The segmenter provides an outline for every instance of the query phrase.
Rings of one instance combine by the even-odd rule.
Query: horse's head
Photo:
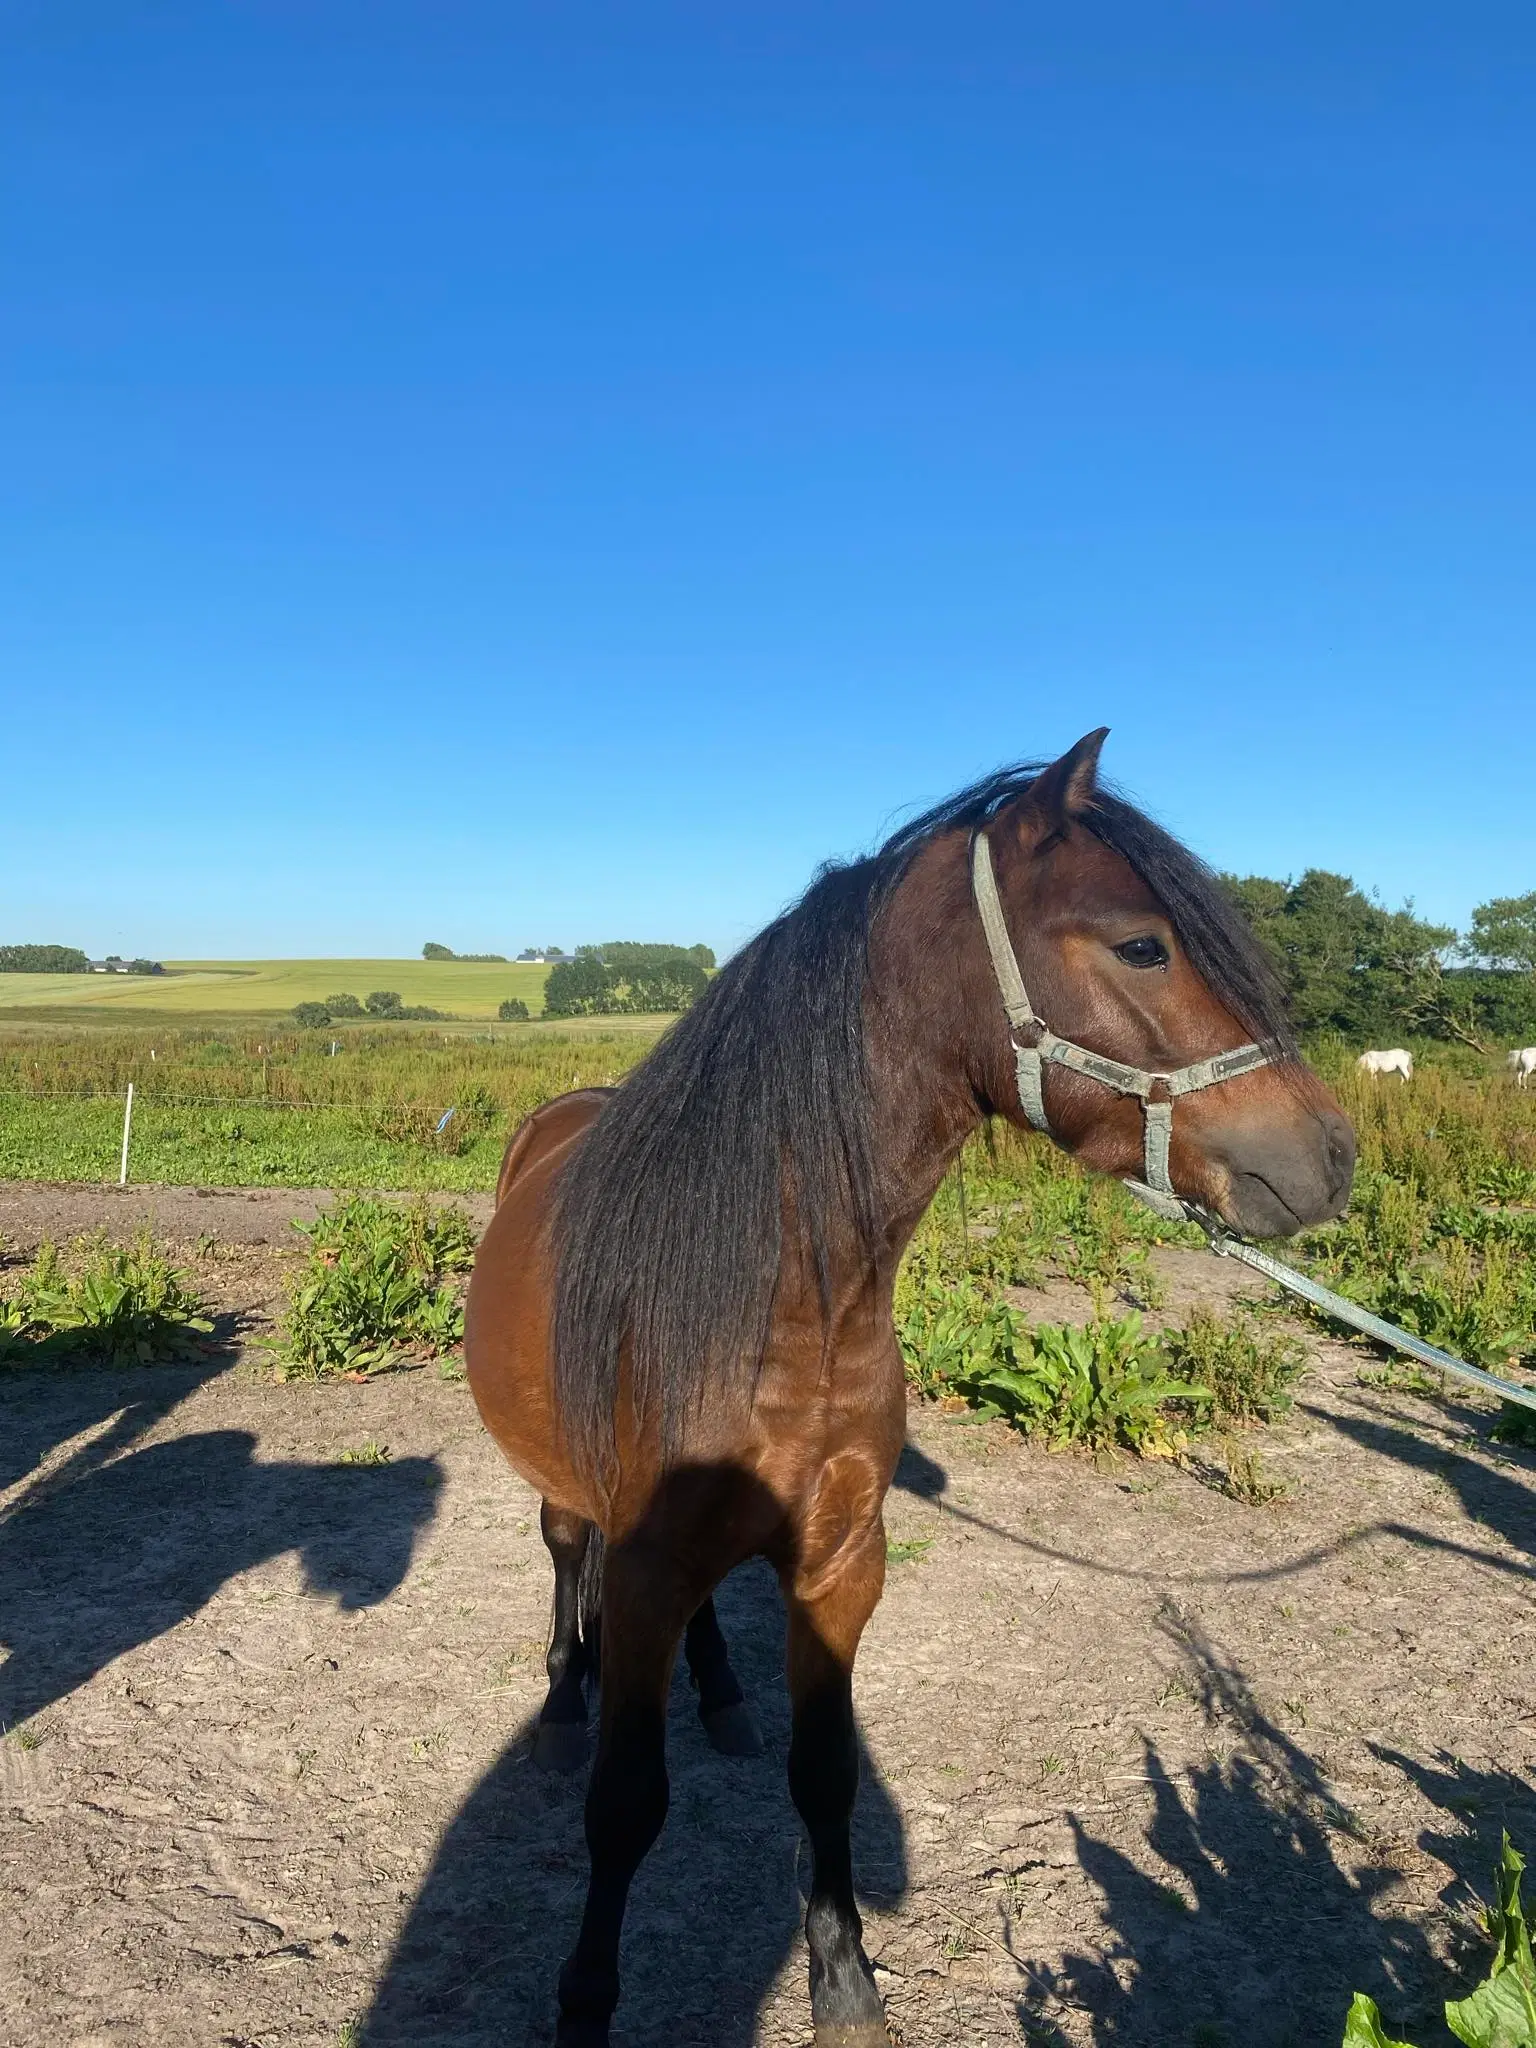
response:
[[[1151,1103],[1168,1101],[1170,1090],[1151,1076],[1175,1076],[1172,1114],[1154,1112],[1169,1142],[1168,1175],[1174,1190],[1247,1234],[1285,1236],[1339,1214],[1349,1194],[1355,1154],[1353,1130],[1332,1095],[1296,1053],[1277,982],[1257,943],[1213,875],[1158,827],[1095,784],[1103,730],[1082,740],[991,818],[983,828],[1007,929],[1038,1025],[1014,1026],[1015,1045],[1040,1038],[1047,1055],[1037,1068],[1045,1121],[1057,1142],[1094,1170],[1142,1181],[1152,1158],[1141,1100],[1074,1066],[1051,1037],[1140,1073]],[[1020,1121],[1030,1120],[1029,1075],[1017,1076],[995,976],[1007,977],[1005,957],[984,967],[999,1029],[988,1037],[984,1090],[996,1107]],[[1256,1041],[1270,1058],[1227,1079],[1198,1064]]]

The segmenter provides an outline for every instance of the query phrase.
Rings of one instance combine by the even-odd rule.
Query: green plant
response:
[[[402,996],[397,991],[374,991],[366,996],[364,1006],[368,1014],[376,1018],[385,1018],[398,1016],[403,1009]]]
[[[1019,1310],[999,1299],[989,1299],[968,1279],[949,1289],[934,1287],[910,1302],[896,1334],[910,1375],[925,1393],[958,1395],[983,1414],[1000,1417],[1055,1447],[1128,1448],[1142,1455],[1170,1455],[1177,1447],[1179,1427],[1166,1405],[1175,1401],[1198,1407],[1210,1398],[1205,1387],[1176,1376],[1161,1342],[1147,1334],[1138,1313],[1112,1320],[1096,1318],[1086,1326],[1029,1325]]]
[[[326,1004],[313,1001],[306,1001],[296,1005],[292,1013],[295,1023],[301,1028],[321,1028],[332,1022],[332,1013]]]
[[[350,1467],[377,1468],[387,1465],[391,1459],[391,1450],[371,1437],[360,1445],[344,1449],[339,1453],[336,1461],[338,1465]]]
[[[461,1210],[428,1203],[396,1204],[358,1195],[337,1204],[312,1222],[294,1225],[311,1240],[309,1257],[289,1286],[289,1303],[272,1347],[279,1377],[330,1376],[344,1372],[370,1374],[391,1368],[407,1355],[436,1356],[455,1347],[463,1337],[463,1306],[456,1280],[472,1263],[475,1234],[471,1219]]]
[[[1241,1446],[1229,1440],[1225,1447],[1226,1472],[1220,1488],[1227,1497],[1247,1506],[1259,1507],[1272,1505],[1290,1498],[1291,1490],[1287,1482],[1270,1479],[1265,1473],[1258,1453],[1250,1447]]]
[[[17,1293],[0,1303],[0,1362],[46,1363],[87,1359],[116,1366],[183,1361],[203,1354],[213,1327],[183,1272],[173,1266],[144,1229],[125,1247],[100,1238],[78,1239],[73,1260],[67,1262],[54,1244],[45,1241]]]
[[[506,998],[499,1004],[498,1016],[501,1021],[527,1021],[530,1013],[527,1003],[519,998]]]
[[[1495,1898],[1485,1917],[1485,1927],[1495,1950],[1488,1976],[1467,1998],[1445,2002],[1447,2028],[1468,2048],[1536,2048],[1536,1968],[1520,1895],[1524,1859],[1511,1845],[1507,1832],[1502,1837],[1500,1861],[1495,1873]],[[1386,2035],[1375,2002],[1363,1993],[1356,1993],[1347,2020],[1342,2048],[1411,2048],[1411,2044],[1395,2041]]]
[[[1268,1422],[1291,1407],[1290,1388],[1305,1367],[1305,1350],[1298,1340],[1286,1334],[1263,1329],[1252,1316],[1239,1311],[1223,1320],[1201,1306],[1182,1328],[1166,1330],[1161,1341],[1172,1368],[1180,1377],[1198,1383],[1209,1394],[1214,1422]]]
[[[331,1019],[358,1018],[366,1014],[363,1005],[354,993],[339,993],[325,997],[324,1005]]]

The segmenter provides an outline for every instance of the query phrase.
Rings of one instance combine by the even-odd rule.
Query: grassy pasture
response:
[[[492,1186],[506,1138],[531,1108],[566,1089],[615,1081],[639,1058],[667,1019],[591,1019],[570,1027],[529,1024],[446,1030],[433,1026],[357,1026],[316,1033],[254,1024],[245,1029],[129,1028],[125,1017],[116,1028],[14,1028],[0,1032],[0,1178],[115,1180],[126,1085],[136,1084],[130,1178],[168,1184],[329,1186],[471,1190]],[[449,1106],[458,1114],[441,1135],[434,1126]]]
[[[548,966],[399,960],[303,960],[167,962],[162,976],[0,974],[0,1014],[42,1011],[137,1021],[151,1013],[169,1018],[284,1016],[299,1003],[348,992],[361,1000],[374,990],[396,990],[407,1005],[426,1005],[469,1020],[493,1020],[502,999],[521,998],[535,1015],[541,1010]]]

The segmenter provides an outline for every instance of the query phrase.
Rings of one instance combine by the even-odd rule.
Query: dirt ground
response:
[[[1536,1851],[1536,1718],[1527,1689],[1536,1536],[1530,1455],[1488,1441],[1489,1412],[1375,1392],[1356,1379],[1365,1354],[1318,1339],[1293,1419],[1259,1439],[1266,1469],[1293,1489],[1284,1505],[1245,1507],[1183,1469],[1041,1454],[996,1425],[918,1408],[887,1519],[896,1557],[856,1675],[866,1767],[856,1829],[870,1953],[906,2048],[1029,2041],[1173,2048],[1334,2048],[1357,1986],[1423,2048],[1450,2041],[1435,2017],[1466,1956],[1502,1827]],[[580,1781],[537,1775],[527,1761],[551,1590],[533,1497],[484,1438],[466,1389],[429,1369],[364,1385],[277,1386],[254,1350],[313,1195],[7,1187],[0,1191],[0,1233],[11,1252],[84,1227],[124,1233],[151,1213],[217,1301],[228,1349],[206,1369],[5,1375],[0,1390],[0,1944],[0,2038],[11,2048],[115,2048],[120,2043],[539,2048],[549,2040],[554,1975],[576,1929],[584,1872]],[[779,2048],[808,2041],[800,1831],[786,1791],[781,1619],[772,1578],[749,1567],[723,1588],[720,1613],[769,1735],[763,1759],[727,1762],[706,1747],[681,1678],[674,1693],[669,1826],[635,1886],[616,2039],[625,2048]],[[1168,1255],[1169,1312],[1234,1278],[1201,1254]],[[363,1444],[387,1446],[387,1463],[340,1463]],[[1039,1313],[1084,1306],[1055,1289]]]

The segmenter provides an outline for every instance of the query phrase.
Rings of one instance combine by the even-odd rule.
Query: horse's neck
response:
[[[901,1250],[963,1144],[983,1119],[976,1078],[988,1043],[997,1037],[1001,1012],[986,966],[980,927],[970,896],[963,835],[955,835],[920,854],[883,913],[872,938],[866,1000],[872,1135],[891,1251]]]

